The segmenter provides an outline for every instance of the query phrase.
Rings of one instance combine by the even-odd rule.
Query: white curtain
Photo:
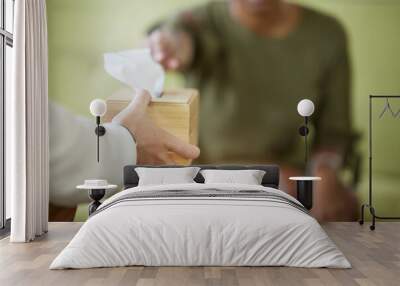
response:
[[[48,121],[48,70],[46,5],[45,0],[15,0],[14,41],[14,56],[13,89],[11,98],[7,98],[9,107],[6,113],[7,130],[6,138],[7,161],[9,186],[11,190],[11,234],[10,241],[15,242],[25,242],[30,241],[46,232],[48,227],[49,154]]]

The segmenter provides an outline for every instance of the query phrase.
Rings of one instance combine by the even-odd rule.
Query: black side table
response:
[[[101,204],[100,200],[104,197],[107,190],[109,190],[117,188],[117,185],[109,185],[106,180],[85,180],[85,184],[77,186],[77,189],[83,189],[88,191],[89,198],[93,201],[89,204],[88,209],[89,216],[97,210],[97,209]]]
[[[89,203],[88,210],[89,216],[94,212],[97,210],[97,209],[101,204],[100,200],[104,197],[106,190],[104,189],[89,189],[88,192],[89,198],[93,200],[90,204]]]
[[[322,179],[319,177],[311,177],[305,176],[303,177],[290,177],[289,179],[297,182],[297,199],[303,204],[306,209],[311,210],[313,206],[313,185],[314,181],[319,181]]]

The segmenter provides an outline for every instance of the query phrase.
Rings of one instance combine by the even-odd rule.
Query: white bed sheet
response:
[[[51,264],[50,269],[108,267],[135,265],[158,266],[276,266],[311,267],[350,268],[351,265],[314,218],[289,205],[257,199],[209,198],[186,198],[184,199],[154,199],[135,201],[126,201],[113,205],[92,217],[86,222],[68,245]],[[179,185],[147,186],[131,188],[115,195],[104,202],[100,208],[131,192],[138,192],[160,190],[201,190],[205,188],[215,188],[227,190],[260,190],[285,196],[293,201],[297,201],[283,192],[275,189],[254,185],[210,184],[180,184]]]

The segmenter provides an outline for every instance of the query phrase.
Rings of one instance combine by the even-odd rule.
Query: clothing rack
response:
[[[386,99],[386,103],[379,117],[380,120],[388,111],[393,118],[400,118],[400,110],[394,111],[390,105],[389,100],[395,98],[400,99],[400,95],[370,95],[369,98],[369,195],[368,204],[362,204],[361,209],[361,218],[359,222],[362,225],[364,222],[364,212],[365,208],[368,208],[372,217],[372,223],[370,226],[370,230],[375,230],[376,219],[385,220],[400,220],[400,217],[392,217],[382,216],[378,215],[373,204],[372,196],[373,192],[373,164],[372,166],[373,158],[373,151],[372,147],[373,135],[373,117],[372,113],[373,101],[375,99]]]

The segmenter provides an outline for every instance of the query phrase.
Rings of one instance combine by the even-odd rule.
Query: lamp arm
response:
[[[100,121],[100,116],[96,116],[96,122],[97,126],[95,134],[96,132],[97,136],[97,162],[99,162],[99,141],[100,133],[99,135]]]
[[[307,171],[308,159],[308,155],[309,157],[308,150],[308,141],[307,139],[309,131],[308,126],[308,117],[306,116],[304,117],[306,130],[304,138],[305,142],[305,167]]]
[[[97,125],[95,129],[95,133],[97,136],[97,162],[99,162],[99,143],[99,137],[105,135],[106,131],[105,127],[101,125],[101,118],[100,116],[96,116],[96,125]]]

